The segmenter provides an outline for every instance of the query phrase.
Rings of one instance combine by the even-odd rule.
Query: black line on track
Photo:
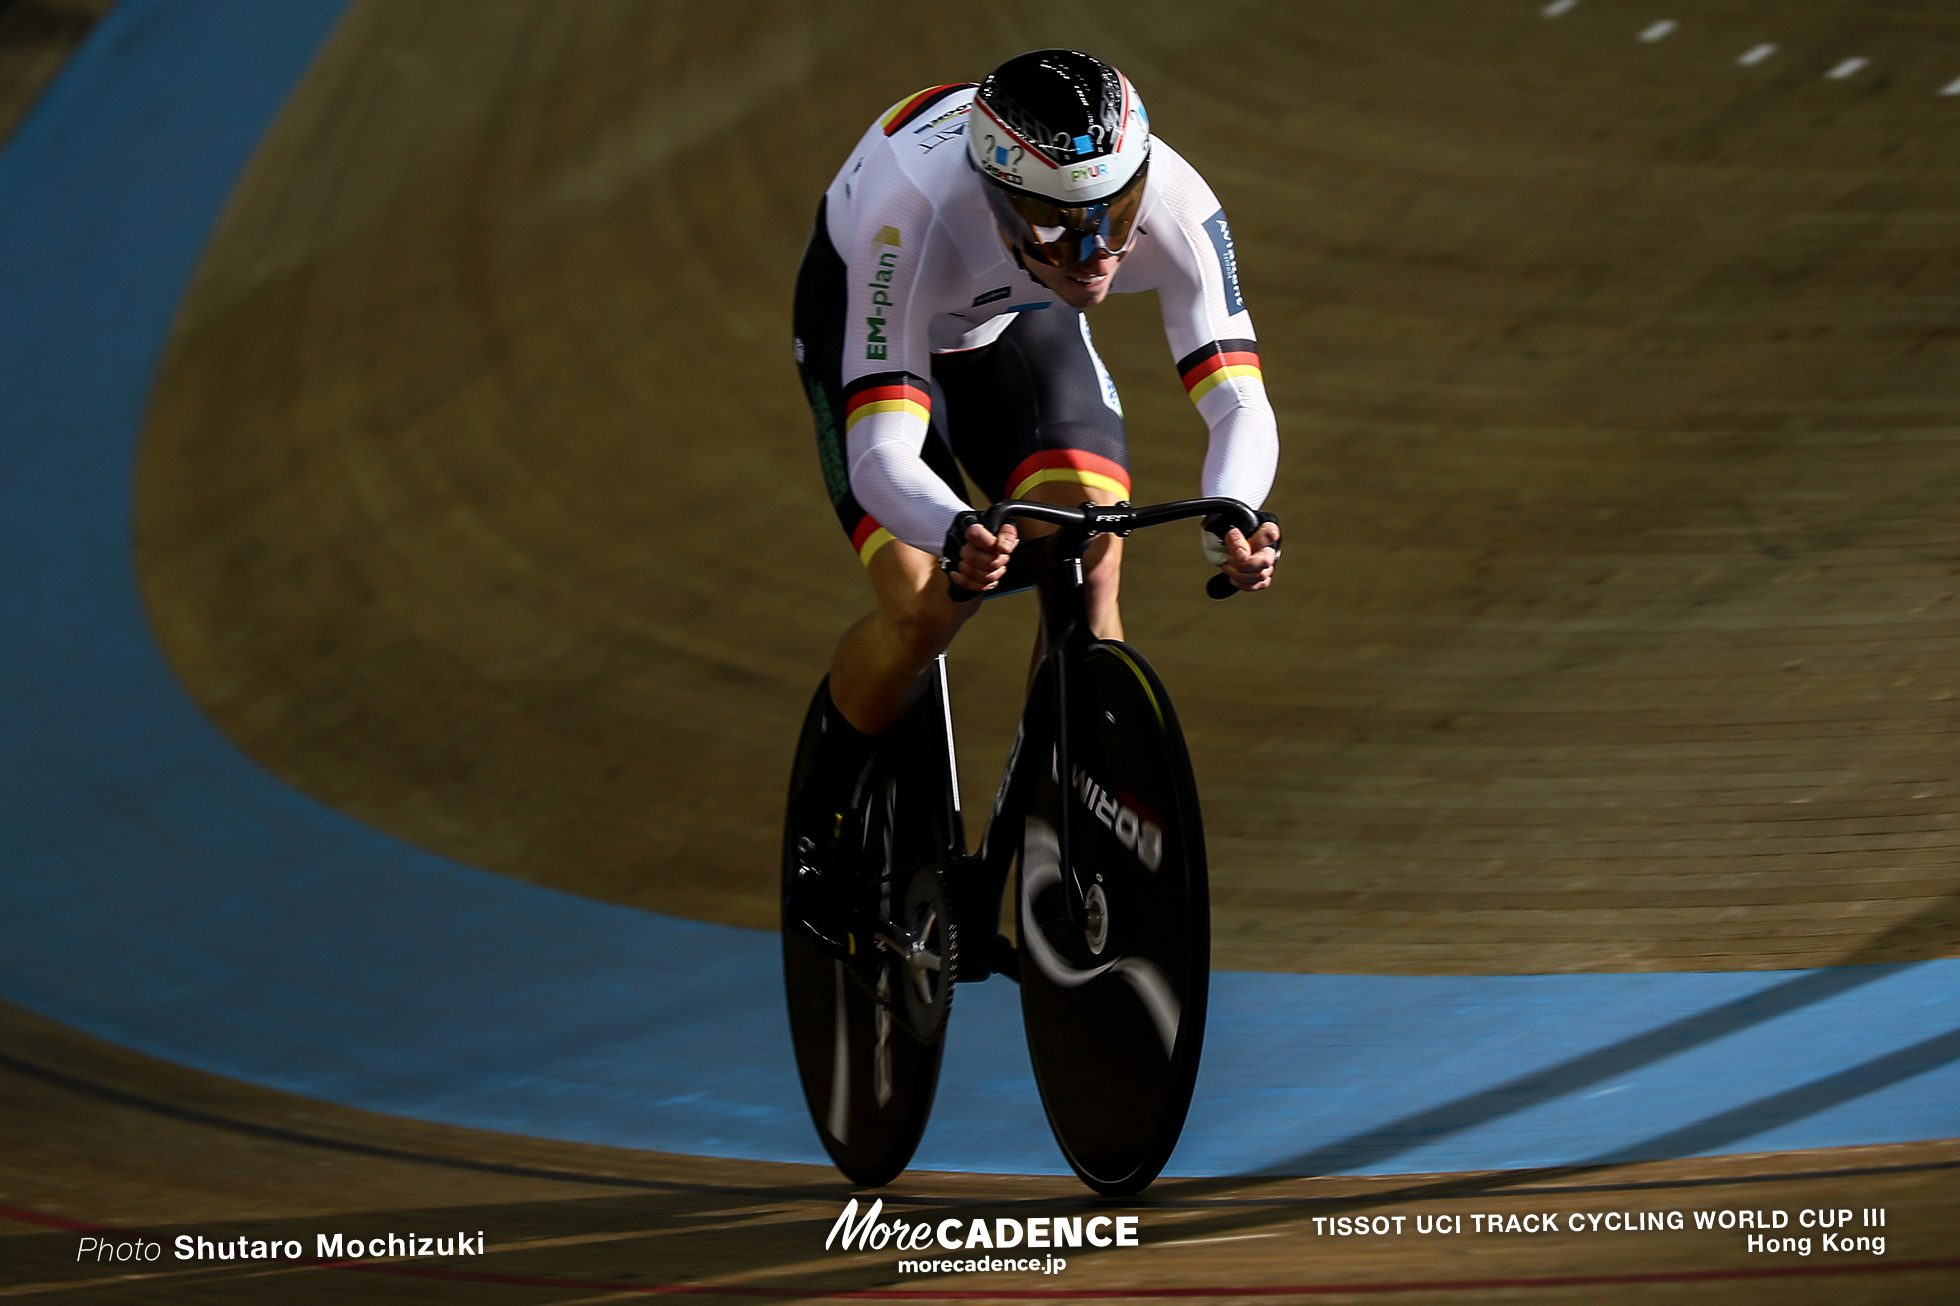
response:
[[[1559,1195],[1690,1188],[1860,1177],[1960,1169],[1960,1160],[1675,1179],[1633,1180],[1587,1184],[1533,1184],[1529,1179],[1590,1172],[1610,1167],[1574,1167],[1442,1178],[1403,1188],[1325,1196],[1271,1197],[1180,1197],[1164,1192],[1122,1200],[1101,1199],[1089,1193],[1037,1198],[942,1197],[922,1194],[884,1194],[890,1207],[1097,1205],[1161,1209],[1266,1208],[1373,1205],[1444,1200],[1480,1195]],[[758,1186],[633,1178],[527,1165],[474,1160],[425,1151],[349,1141],[192,1108],[74,1075],[0,1051],[0,1066],[79,1093],[175,1119],[254,1137],[375,1158],[501,1175],[616,1188],[771,1198],[800,1195],[819,1200],[859,1191],[840,1178],[804,1184]],[[1255,1186],[1321,1177],[1367,1181],[1375,1176],[1264,1175],[1165,1181],[1165,1186],[1230,1184]],[[1012,1176],[984,1175],[981,1179],[1004,1179]],[[1507,1183],[1507,1175],[1528,1181]]]
[[[0,1066],[81,1093],[167,1117],[265,1139],[377,1158],[519,1177],[604,1186],[663,1191],[768,1196],[798,1191],[796,1185],[761,1187],[630,1178],[511,1163],[490,1162],[390,1146],[355,1142],[246,1120],[189,1107],[87,1079],[0,1051]],[[838,1185],[825,1185],[811,1196],[831,1196]]]
[[[1412,1190],[1399,1190],[1378,1194],[1357,1193],[1344,1196],[1284,1198],[1221,1198],[1151,1200],[1147,1196],[1131,1204],[1170,1207],[1325,1205],[1379,1204],[1388,1201],[1443,1200],[1467,1196],[1556,1195],[1699,1188],[1806,1180],[1838,1179],[1928,1171],[1960,1169],[1960,1160],[1933,1162],[1656,1180],[1632,1180],[1586,1184],[1508,1184],[1502,1176],[1519,1172],[1495,1172],[1480,1179],[1446,1179]],[[1581,1173],[1618,1166],[1577,1167],[1549,1173]],[[1320,1176],[1275,1176],[1262,1174],[1256,1178],[1266,1181]],[[1374,1176],[1325,1176],[1366,1180]],[[1677,1159],[1717,1160],[1710,1157]],[[1638,1164],[1654,1164],[1655,1158]]]

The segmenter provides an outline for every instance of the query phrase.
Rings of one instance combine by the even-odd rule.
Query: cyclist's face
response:
[[[1024,259],[1023,264],[1034,277],[1072,308],[1086,309],[1100,303],[1108,294],[1122,257],[1104,250],[1098,252],[1096,257],[1065,267],[1053,267],[1033,259]]]

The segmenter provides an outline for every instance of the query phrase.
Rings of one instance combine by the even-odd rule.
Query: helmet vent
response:
[[[1120,132],[1125,105],[1123,81],[1114,68],[1092,57],[1075,51],[1047,50],[1019,56],[994,71],[982,84],[976,97],[1008,128],[1056,164],[1112,153]]]

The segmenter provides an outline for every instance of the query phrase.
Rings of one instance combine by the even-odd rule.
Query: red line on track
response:
[[[542,1276],[526,1276],[388,1265],[356,1267],[369,1272],[488,1284],[660,1295],[694,1295],[757,1298],[821,1298],[887,1300],[1089,1300],[1284,1297],[1626,1285],[1878,1274],[1960,1268],[1960,1257],[1933,1260],[1738,1269],[1522,1278],[1213,1287],[997,1290],[824,1289],[812,1286],[656,1285]]]
[[[50,1228],[81,1232],[103,1232],[102,1226],[0,1205],[0,1217],[23,1223]]]

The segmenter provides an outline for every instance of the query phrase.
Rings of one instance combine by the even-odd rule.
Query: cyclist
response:
[[[847,952],[857,923],[829,883],[836,850],[849,834],[876,739],[911,705],[925,669],[979,605],[950,601],[940,557],[958,555],[951,582],[974,592],[997,587],[1020,536],[1012,523],[991,535],[968,508],[959,468],[991,499],[1026,498],[1072,506],[1128,499],[1129,477],[1121,403],[1082,314],[1113,292],[1157,291],[1171,354],[1210,435],[1201,491],[1262,505],[1277,466],[1277,438],[1224,211],[1196,170],[1151,131],[1140,97],[1116,68],[1081,52],[1042,49],[1007,60],[981,83],[934,86],[899,101],[868,129],[825,192],[795,286],[794,350],[815,418],[821,466],[834,507],[873,584],[877,608],[841,636],[820,702],[822,726],[812,778],[791,816],[797,871],[786,905],[789,920],[831,951]],[[1203,535],[1207,555],[1240,590],[1266,588],[1278,556],[1279,527],[1268,519],[1252,537]],[[1088,612],[1097,637],[1119,639],[1120,538],[1099,536],[1085,556]]]

